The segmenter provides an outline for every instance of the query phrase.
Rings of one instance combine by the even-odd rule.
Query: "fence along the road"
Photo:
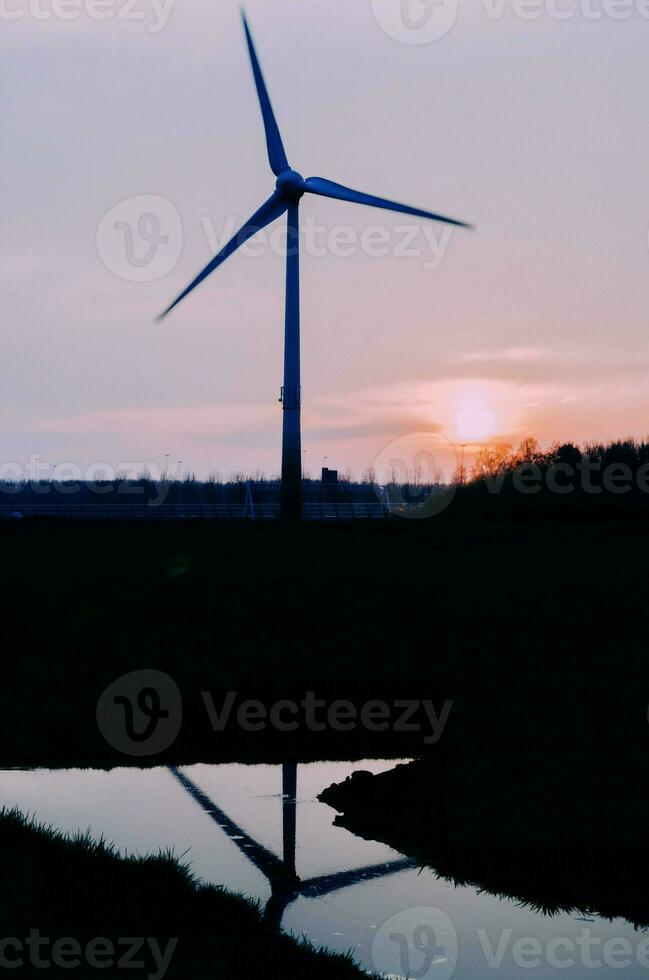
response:
[[[280,517],[280,503],[259,503],[254,505],[253,513],[245,504],[203,504],[143,505],[121,504],[116,505],[92,504],[39,504],[0,505],[0,519],[5,520],[39,517],[50,517],[92,520],[140,520],[153,521],[164,520],[223,519],[274,520]],[[383,504],[362,502],[346,503],[324,503],[311,502],[303,504],[302,515],[306,520],[333,520],[384,519],[390,516]]]

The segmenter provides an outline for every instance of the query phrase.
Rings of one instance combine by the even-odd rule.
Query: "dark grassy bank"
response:
[[[521,753],[553,757],[600,735],[603,773],[615,765],[619,742],[644,754],[647,732],[649,604],[648,526],[641,520],[543,520],[464,514],[454,506],[434,520],[298,526],[205,522],[142,525],[23,521],[0,525],[0,579],[5,670],[0,695],[0,759],[5,765],[111,764],[278,758],[291,751],[300,758],[435,754],[459,728],[453,751],[460,767],[475,749],[495,754],[518,745]],[[430,698],[439,706],[448,697],[455,701],[442,743],[427,748],[421,732],[369,732],[360,727],[350,731],[244,732],[235,723],[214,734],[199,693],[208,690],[218,705],[229,690],[271,704],[279,698],[303,698],[308,690],[325,699],[348,698],[358,706],[371,699]],[[173,676],[183,696],[183,721],[179,736],[165,752],[134,760],[109,747],[96,726],[96,707],[102,691],[120,675],[143,668],[157,668]]]
[[[551,915],[561,912],[602,915],[609,918],[624,917],[639,928],[649,929],[649,901],[646,888],[649,854],[645,831],[649,810],[649,787],[646,772],[629,764],[629,757],[621,754],[612,768],[608,755],[601,767],[593,760],[557,760],[557,770],[521,754],[516,766],[511,754],[495,759],[481,751],[473,771],[466,764],[458,776],[444,763],[413,762],[376,777],[364,772],[326,789],[320,797],[341,813],[335,822],[368,839],[379,840],[414,858],[457,885],[469,884]],[[509,768],[503,779],[502,766]]]
[[[349,958],[329,954],[298,943],[264,926],[257,908],[243,899],[219,889],[198,884],[186,867],[170,856],[122,858],[110,846],[83,836],[72,839],[38,826],[15,812],[0,811],[0,844],[2,848],[4,885],[0,892],[0,913],[4,937],[14,937],[21,945],[3,946],[4,965],[16,976],[48,976],[164,977],[168,980],[211,977],[234,978],[262,976],[276,978],[353,978],[366,976]],[[141,937],[147,941],[135,952],[130,963],[119,962],[133,945],[122,937]],[[24,945],[34,929],[48,942],[37,948]],[[55,941],[69,939],[79,947],[55,950]],[[88,945],[100,937],[113,946],[99,949]],[[20,958],[24,965],[7,966]],[[155,939],[157,956],[148,937]],[[41,958],[41,967],[34,960],[35,955]]]

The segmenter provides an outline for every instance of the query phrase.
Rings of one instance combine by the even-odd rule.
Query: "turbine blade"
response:
[[[186,288],[165,310],[157,319],[161,320],[197,286],[234,252],[258,231],[266,226],[287,210],[287,203],[275,192],[224,247],[217,254]]]
[[[268,155],[271,168],[276,176],[284,170],[290,169],[280,134],[257,56],[245,13],[242,10],[242,17],[255,83],[260,104],[265,129]]]
[[[335,199],[377,207],[419,217],[427,218],[460,227],[469,228],[474,227],[464,222],[441,215],[360,192],[320,177],[310,177],[305,180],[305,189],[311,193]]]

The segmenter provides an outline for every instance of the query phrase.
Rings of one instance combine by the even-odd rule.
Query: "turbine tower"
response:
[[[421,209],[401,204],[354,190],[321,177],[304,178],[289,165],[246,18],[242,11],[243,25],[264,125],[270,166],[276,178],[275,189],[270,197],[167,308],[158,319],[162,319],[235,251],[257,232],[287,213],[287,245],[284,362],[284,373],[280,399],[283,410],[283,426],[281,483],[282,487],[281,504],[282,517],[287,520],[298,520],[301,513],[301,420],[299,257],[299,203],[305,192],[343,201],[371,206],[467,228],[472,227],[463,222]]]

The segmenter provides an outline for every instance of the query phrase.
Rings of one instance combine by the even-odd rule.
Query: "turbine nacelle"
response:
[[[272,195],[222,248],[186,288],[167,308],[158,319],[165,317],[171,310],[253,235],[297,205],[304,194],[309,193],[339,200],[388,210],[462,227],[470,227],[463,222],[434,213],[357,191],[321,177],[309,177],[305,180],[301,174],[291,168],[287,158],[246,18],[243,15],[243,24],[265,130],[269,163],[276,180],[276,188]]]
[[[304,178],[296,171],[289,169],[280,173],[276,181],[276,187],[278,192],[284,200],[292,204],[297,203],[304,194],[306,190],[306,186]]]

